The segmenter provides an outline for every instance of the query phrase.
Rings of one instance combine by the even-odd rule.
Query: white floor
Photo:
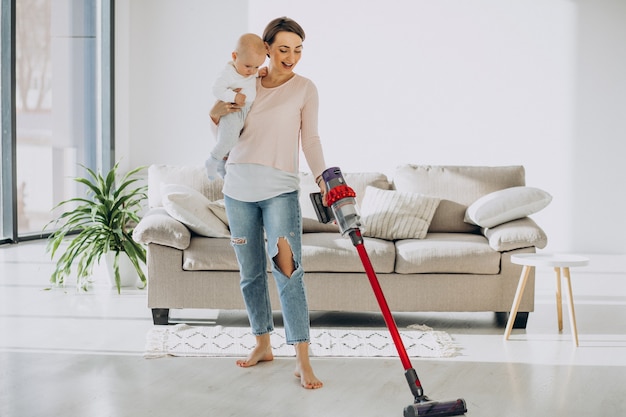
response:
[[[78,294],[73,286],[52,289],[47,281],[53,265],[44,250],[44,241],[0,246],[0,417],[75,416],[348,416],[399,416],[412,400],[399,359],[361,359],[313,358],[316,374],[325,382],[325,387],[312,393],[301,388],[291,374],[293,359],[284,358],[246,370],[235,367],[233,358],[179,358],[143,359],[146,332],[153,326],[144,290],[126,289],[119,296],[109,286],[100,268],[91,292]],[[589,267],[571,269],[580,343],[579,348],[573,347],[568,316],[564,313],[564,332],[557,333],[553,273],[549,270],[537,271],[536,310],[530,315],[527,330],[515,330],[508,342],[503,341],[504,328],[491,313],[400,314],[395,317],[400,327],[421,323],[450,333],[463,348],[459,357],[437,360],[411,358],[428,395],[435,400],[466,399],[469,416],[626,416],[626,277],[626,256],[592,255]],[[312,312],[312,326],[384,327],[381,316],[376,314],[348,314]],[[217,324],[247,326],[243,312],[185,311],[172,313],[174,317]]]

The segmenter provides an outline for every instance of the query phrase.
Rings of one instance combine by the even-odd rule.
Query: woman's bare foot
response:
[[[249,367],[254,366],[260,362],[265,361],[273,361],[273,355],[270,342],[270,334],[268,333],[263,335],[256,337],[256,346],[250,354],[245,360],[237,360],[236,362],[237,366],[242,367]]]
[[[316,377],[311,366],[308,351],[309,343],[299,343],[295,345],[296,353],[296,366],[294,374],[299,379],[302,386],[307,389],[318,389],[323,387],[323,383]]]
[[[296,366],[296,371],[295,369],[294,375],[299,378],[302,386],[307,389],[317,389],[323,387],[323,383],[315,376],[311,367],[309,365],[307,371],[305,367]]]

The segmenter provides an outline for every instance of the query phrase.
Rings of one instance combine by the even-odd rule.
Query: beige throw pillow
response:
[[[133,238],[136,242],[146,244],[155,243],[160,245],[172,247],[181,250],[186,249],[190,243],[191,234],[189,229],[184,225],[170,216],[163,207],[156,207],[149,210],[133,230]]]
[[[388,240],[407,239],[421,239],[425,237],[440,199],[415,193],[379,189],[368,185],[365,192],[361,209],[362,222],[364,226],[364,235]]]
[[[209,204],[209,209],[227,226],[229,226],[229,222],[226,214],[225,203],[224,199],[219,199],[221,200],[211,201]]]

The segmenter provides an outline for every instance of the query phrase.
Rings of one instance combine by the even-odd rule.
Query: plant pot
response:
[[[139,278],[136,270],[125,252],[120,252],[119,257],[120,287],[133,287],[137,288],[139,285]],[[109,281],[112,288],[116,288],[115,276],[113,268],[114,262],[115,252],[107,252],[105,255],[105,261],[106,263]]]

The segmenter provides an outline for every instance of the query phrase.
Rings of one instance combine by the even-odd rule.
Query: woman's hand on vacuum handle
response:
[[[318,177],[319,179],[317,182],[318,185],[320,189],[320,191],[322,195],[322,201],[325,207],[326,206],[327,206],[326,196],[327,192],[325,181],[324,180]]]

